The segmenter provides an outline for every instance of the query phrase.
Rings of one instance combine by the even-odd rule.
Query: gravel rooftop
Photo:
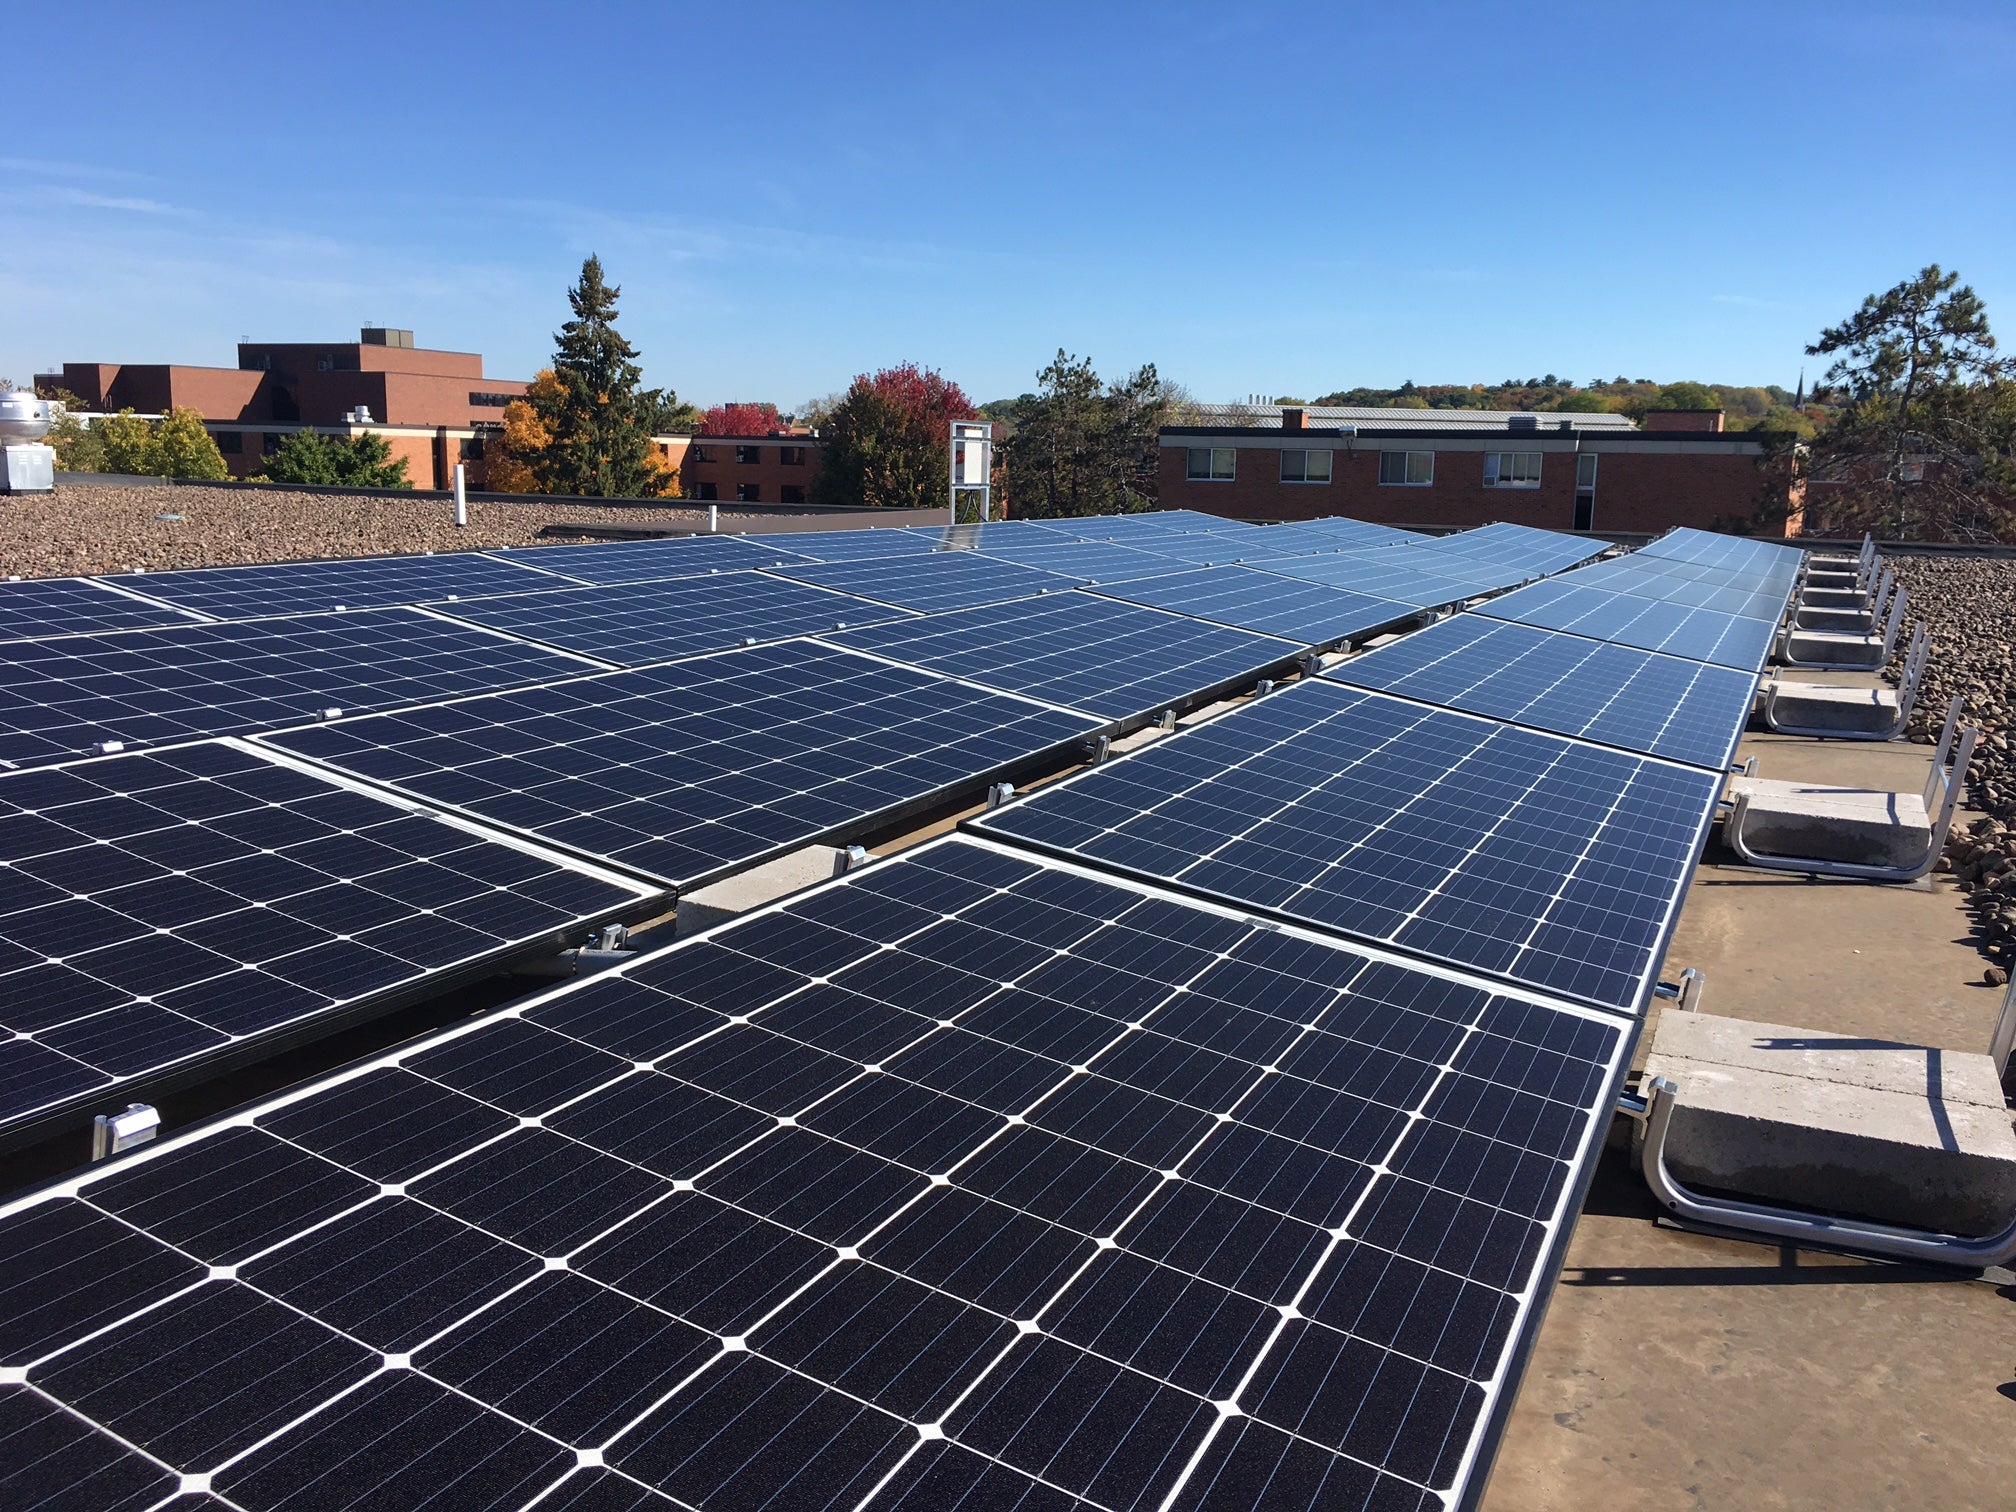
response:
[[[467,528],[454,527],[451,502],[438,499],[408,499],[195,487],[71,485],[49,494],[0,497],[0,574],[37,577],[177,568],[538,544],[541,529],[555,523],[610,523],[702,528],[705,511],[688,508],[642,509],[553,504],[469,503]]]

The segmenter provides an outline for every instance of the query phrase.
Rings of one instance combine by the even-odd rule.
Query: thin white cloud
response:
[[[64,204],[84,208],[153,215],[188,215],[194,212],[158,200],[134,196],[111,196],[74,188],[56,187],[45,191],[46,196]]]

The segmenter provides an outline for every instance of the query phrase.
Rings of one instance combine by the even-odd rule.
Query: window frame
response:
[[[1380,453],[1379,486],[1433,487],[1436,452],[1381,448]],[[1404,459],[1399,464],[1400,477],[1388,479],[1389,466],[1387,461],[1389,457]],[[1417,479],[1413,476],[1416,459],[1426,459],[1425,476]]]
[[[761,484],[753,482],[741,482],[736,485],[737,490],[736,501],[745,503],[754,502],[758,503],[763,502],[761,496]]]
[[[1544,466],[1544,451],[1492,451],[1484,453],[1483,486],[1496,489],[1535,490],[1541,486]],[[1518,476],[1525,471],[1522,459],[1531,459],[1532,477]],[[1513,461],[1514,477],[1506,478],[1506,462]]]
[[[1281,459],[1279,481],[1285,485],[1328,485],[1334,481],[1334,453],[1333,449],[1309,448],[1282,448],[1279,454]],[[1308,475],[1310,459],[1322,458],[1322,475],[1318,477]],[[1300,476],[1290,476],[1288,459],[1292,456],[1300,459]]]
[[[762,461],[761,447],[753,444],[738,444],[735,448],[735,460],[738,465],[760,465]]]
[[[1236,481],[1236,469],[1237,449],[1230,447],[1187,447],[1186,452],[1186,481],[1223,482]],[[1196,471],[1197,459],[1201,454],[1204,458],[1205,472]],[[1221,458],[1225,459],[1225,472],[1219,473],[1218,467]]]

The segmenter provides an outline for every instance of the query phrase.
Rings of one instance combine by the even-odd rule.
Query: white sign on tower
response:
[[[950,426],[951,453],[950,486],[950,522],[955,525],[960,523],[962,495],[977,496],[977,519],[984,522],[990,518],[991,488],[991,459],[993,427],[991,422],[953,421]]]

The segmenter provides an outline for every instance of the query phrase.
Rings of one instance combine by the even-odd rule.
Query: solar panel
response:
[[[980,830],[1523,983],[1609,1008],[1642,1009],[1721,784],[1722,776],[1311,679],[968,821]]]
[[[555,938],[633,912],[655,889],[374,796],[234,744],[211,742],[0,777],[0,1026],[13,1035],[0,1040],[0,1143],[13,1143],[145,1090],[275,1048],[275,1037],[324,1033],[452,981],[456,974],[493,969],[514,954],[552,949]]]
[[[1179,510],[1105,516],[1071,517],[1071,527],[1085,539],[1113,541],[1139,545],[1144,549],[1152,549],[1155,540],[1182,534],[1203,533],[1242,534],[1254,528],[1240,521],[1196,512]]]
[[[1726,767],[1753,705],[1756,681],[1751,673],[1463,613],[1327,669],[1324,675],[1345,683],[1717,770]]]
[[[938,527],[908,527],[915,533],[930,538],[936,547],[958,550],[976,550],[1007,546],[1064,544],[1084,539],[1063,520],[1039,522],[1010,520],[984,522]]]
[[[1288,638],[1309,646],[1325,646],[1412,615],[1408,605],[1239,566],[1221,566],[1101,586],[1096,591],[1104,596],[1190,615],[1213,622]]]
[[[764,544],[774,543],[792,554],[812,562],[845,562],[924,554],[937,549],[939,544],[931,531],[894,528],[780,533],[764,536]]]
[[[1204,566],[1285,559],[1337,549],[1318,542],[1301,546],[1278,531],[1249,530],[1237,532],[1167,532],[1162,536],[1136,543],[1166,561],[1161,570],[1171,571],[1185,563]]]
[[[1101,582],[1130,579],[1166,572],[1176,565],[1176,559],[1159,554],[1151,541],[1125,545],[1109,542],[1090,542],[1038,547],[1014,547],[995,550],[990,548],[987,554],[999,560],[1066,575],[1080,581]]]
[[[456,617],[517,636],[619,664],[632,665],[899,618],[905,611],[760,572],[737,571],[704,577],[553,590],[468,601],[449,606]]]
[[[1724,585],[1686,573],[1667,572],[1650,562],[1632,556],[1581,568],[1561,580],[1579,587],[1595,587],[1636,597],[1668,601],[1745,618],[1766,619],[1774,624],[1783,616],[1790,585],[1762,586]]]
[[[780,570],[776,575],[901,608],[932,613],[1068,590],[1078,579],[1009,562],[989,554],[958,550],[855,561],[844,561]]]
[[[1268,572],[1383,599],[1417,609],[1461,601],[1484,589],[1440,573],[1432,573],[1383,560],[1408,548],[1396,547],[1358,553],[1344,552],[1264,563]]]
[[[831,642],[1119,721],[1184,706],[1204,694],[1255,680],[1262,672],[1290,663],[1302,645],[1076,592],[1065,593],[913,619],[821,637]]]
[[[381,708],[567,676],[591,665],[577,658],[523,644],[491,631],[455,624],[408,607],[235,623],[194,623],[173,627],[0,645],[0,764],[20,766],[84,755],[104,742],[153,743],[267,728],[315,719],[324,711]]]
[[[114,575],[105,580],[156,601],[227,620],[437,601],[550,586],[549,575],[524,563],[521,557],[505,559],[475,551],[434,555],[345,559]]]
[[[1421,542],[1421,548],[1428,552],[1505,565],[1524,567],[1535,573],[1550,573],[1584,562],[1608,549],[1609,542],[1585,536],[1576,536],[1505,522],[1498,522]]]
[[[1682,527],[1674,530],[1640,549],[1643,555],[1794,574],[1804,553],[1798,548],[1781,543],[1715,534]]]
[[[1758,673],[1768,656],[1776,627],[1771,621],[1741,617],[1579,585],[1565,581],[1537,583],[1476,606],[1477,613]]]
[[[12,1443],[0,1479],[10,1505],[148,1505],[191,1483],[246,1508],[375,1499],[388,1505],[771,1509],[1436,1508],[1474,1501],[1597,1152],[1629,1047],[1623,1023],[954,839],[504,1015],[469,1024],[0,1209],[0,1328]],[[808,930],[822,941],[818,972],[790,961]]]
[[[566,546],[534,546],[498,549],[487,554],[585,583],[613,584],[703,576],[711,573],[798,563],[806,559],[767,537],[717,536],[689,536],[676,538]],[[519,581],[497,591],[509,592],[549,585]]]
[[[1349,553],[1377,573],[1417,573],[1441,580],[1470,593],[1490,592],[1517,584],[1538,575],[1537,570],[1516,562],[1499,562],[1423,545],[1404,544]]]
[[[1296,532],[1318,534],[1327,540],[1333,550],[1339,545],[1382,546],[1429,539],[1419,533],[1359,520],[1333,516],[1293,523],[1279,528]]]
[[[0,582],[0,642],[151,626],[190,623],[193,617],[186,612],[137,599],[89,578],[61,578]]]
[[[271,737],[274,745],[676,885],[691,886],[775,854],[891,817],[919,802],[968,787],[1085,737],[1104,721],[816,643],[795,641],[360,719],[337,721]]]

